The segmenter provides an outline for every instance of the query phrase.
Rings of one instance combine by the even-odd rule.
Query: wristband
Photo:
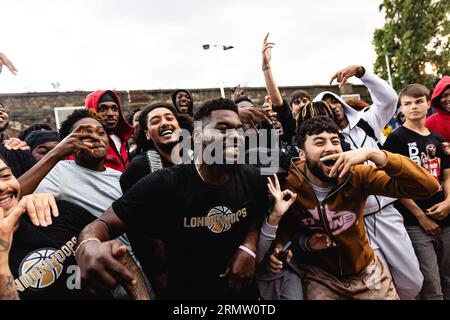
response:
[[[81,247],[83,245],[87,243],[87,242],[94,241],[98,243],[102,243],[101,242],[98,238],[90,238],[83,240],[76,248],[76,250],[74,252],[74,256],[76,256],[76,254]]]
[[[243,245],[240,245],[239,248],[240,249],[246,252],[254,258],[256,258],[256,254],[251,250]]]
[[[266,70],[270,69],[270,65],[268,64],[266,64],[262,66],[262,71],[266,71]]]

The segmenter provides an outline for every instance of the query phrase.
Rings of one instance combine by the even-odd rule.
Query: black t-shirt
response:
[[[74,204],[64,201],[57,201],[59,217],[53,219],[53,224],[45,228],[33,226],[27,215],[22,216],[18,230],[14,234],[13,243],[10,251],[9,260],[10,268],[15,279],[20,298],[26,300],[36,300],[47,299],[51,300],[92,299],[92,296],[88,296],[82,289],[77,279],[79,272],[73,253],[76,248],[76,240],[80,231],[96,218],[87,211]],[[111,296],[98,296],[94,298],[111,298]]]
[[[403,126],[401,126],[391,133],[384,144],[383,148],[388,151],[405,155],[429,171],[432,176],[441,183],[441,190],[430,198],[422,200],[413,199],[416,203],[424,212],[434,205],[445,200],[445,195],[442,188],[443,170],[450,168],[450,164],[449,157],[442,152],[441,145],[445,140],[442,136],[433,132],[426,136],[421,135]],[[405,225],[413,225],[418,226],[419,224],[416,218],[398,201],[395,204],[395,206],[403,216],[405,221]],[[434,220],[441,226],[450,226],[450,215],[446,219],[440,220]]]
[[[150,173],[150,168],[146,153],[138,155],[134,157],[132,161],[128,164],[120,178],[120,183],[123,194],[127,191],[136,183],[145,176]],[[173,166],[173,163],[167,161],[161,157],[161,161],[163,168],[169,167]]]
[[[225,281],[219,278],[219,274],[223,273],[229,261],[247,234],[250,224],[256,222],[260,223],[267,212],[267,194],[264,182],[256,169],[250,166],[244,165],[237,167],[226,184],[219,187],[210,186],[202,180],[193,164],[187,164],[164,169],[148,175],[131,188],[124,196],[113,203],[112,208],[121,220],[130,228],[131,232],[139,233],[151,238],[161,239],[165,242],[168,268],[169,298],[200,299],[219,299],[225,297],[224,292]],[[146,261],[145,257],[141,259],[138,254],[139,261]],[[143,263],[144,271],[148,267]],[[135,252],[143,252],[139,248]]]
[[[283,99],[283,103],[282,106],[275,106],[273,107],[273,111],[277,112],[277,116],[278,121],[282,124],[284,133],[280,140],[290,143],[295,135],[296,129],[296,123],[291,110],[287,101]]]

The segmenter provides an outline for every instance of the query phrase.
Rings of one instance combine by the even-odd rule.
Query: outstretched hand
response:
[[[364,71],[363,67],[362,67],[358,65],[354,65],[347,67],[336,72],[331,78],[329,83],[330,87],[335,79],[339,83],[339,88],[343,86],[350,77],[358,75],[362,75]]]
[[[268,42],[269,32],[268,32],[265,37],[263,41],[262,55],[262,59],[263,67],[264,69],[264,66],[268,66],[271,60],[271,50],[275,45],[276,44],[272,42]]]
[[[297,196],[297,194],[288,189],[281,191],[280,183],[275,173],[272,177],[272,180],[269,176],[267,179],[268,180],[267,185],[270,194],[274,200],[274,207],[273,207],[270,219],[275,220],[279,221],[284,214],[295,201]],[[287,200],[284,198],[287,197]],[[277,222],[273,221],[271,222]]]
[[[9,69],[12,74],[17,75],[18,70],[17,69],[14,65],[4,54],[0,52],[0,74],[2,70],[2,66],[4,65]]]

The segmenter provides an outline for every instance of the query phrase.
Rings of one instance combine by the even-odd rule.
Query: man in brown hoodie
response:
[[[304,273],[303,282],[305,299],[399,299],[388,271],[376,256],[368,241],[365,231],[363,216],[364,205],[368,195],[379,195],[400,198],[427,198],[438,190],[439,186],[430,174],[406,157],[372,148],[352,150],[343,153],[338,135],[339,129],[331,119],[320,117],[313,120],[306,121],[299,134],[300,159],[293,164],[286,180],[285,187],[298,194],[297,199],[281,220],[276,241],[275,252],[271,257],[271,270],[275,272],[280,271],[283,263],[276,258],[278,250],[288,241],[294,239],[302,251],[297,258]],[[368,160],[377,166],[358,165]],[[301,233],[300,237],[293,235]]]

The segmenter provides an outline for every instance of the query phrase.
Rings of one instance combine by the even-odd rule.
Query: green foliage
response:
[[[411,83],[421,83],[432,89],[437,81],[444,75],[450,75],[450,0],[384,0],[379,9],[385,12],[385,24],[383,28],[375,30],[373,42],[377,56],[374,66],[375,72],[387,80],[387,70],[385,58],[385,54],[388,53],[394,88],[398,90]]]

